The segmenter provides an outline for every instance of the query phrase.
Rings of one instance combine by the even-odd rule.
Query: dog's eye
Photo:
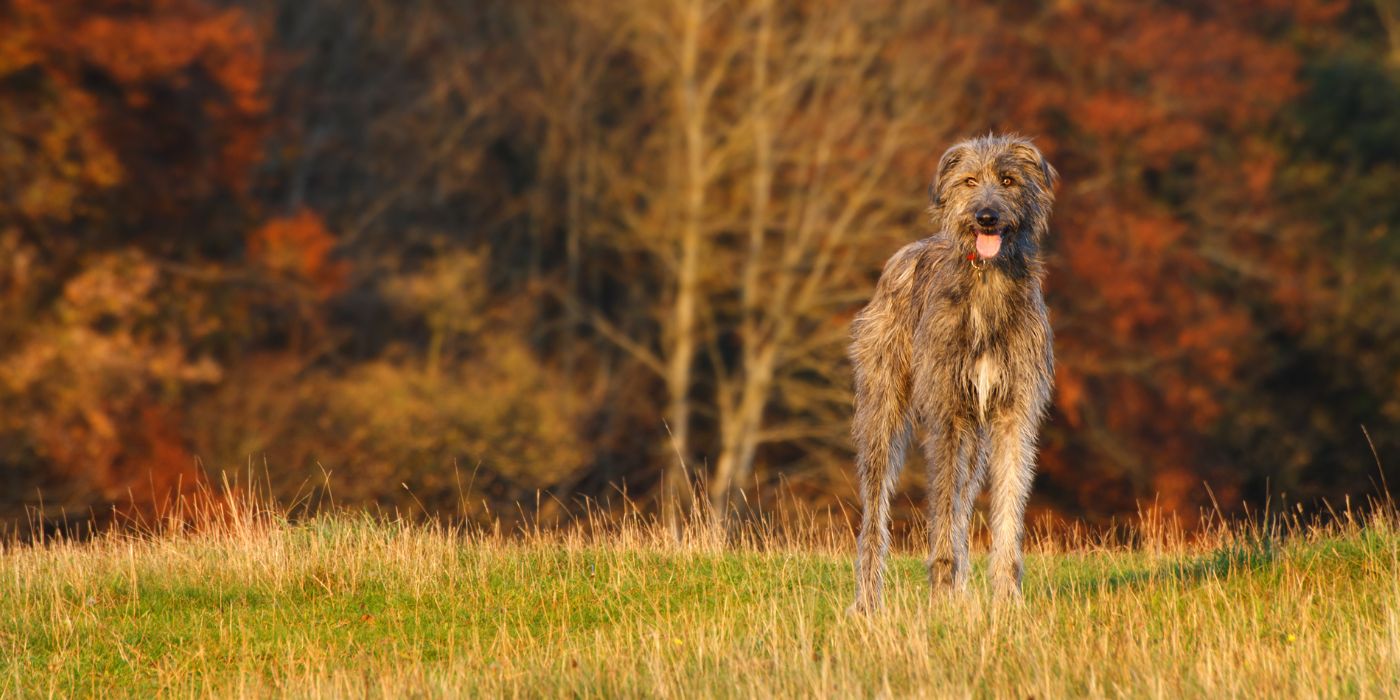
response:
[[[1001,179],[1001,184],[1004,186],[1009,187],[1015,184],[1015,180],[1009,176],[1003,176]]]
[[[976,186],[978,183],[976,177],[967,177],[964,182],[965,185],[971,187]]]

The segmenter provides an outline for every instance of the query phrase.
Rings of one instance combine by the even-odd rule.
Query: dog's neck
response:
[[[1017,234],[1015,238],[1004,242],[1000,253],[994,258],[984,259],[980,258],[973,247],[960,245],[953,248],[962,259],[960,267],[964,276],[978,283],[986,283],[990,276],[998,276],[1009,281],[1019,281],[1031,277],[1037,277],[1043,268],[1039,248],[1031,235]]]

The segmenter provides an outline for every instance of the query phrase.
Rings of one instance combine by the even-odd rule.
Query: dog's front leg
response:
[[[967,427],[950,421],[940,425],[929,425],[925,448],[929,484],[930,554],[928,565],[930,584],[935,597],[945,592],[960,593],[966,591],[969,575],[968,550],[969,528],[972,502],[968,496],[971,486],[970,466],[976,446],[974,436]]]
[[[1024,512],[1034,475],[1035,421],[1024,415],[1005,415],[993,425],[989,435],[990,523],[992,539],[989,560],[989,577],[994,592],[999,598],[1020,599],[1023,570],[1022,542],[1024,531]]]

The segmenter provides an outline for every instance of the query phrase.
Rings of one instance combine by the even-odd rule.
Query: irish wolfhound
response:
[[[1057,174],[1030,141],[1016,136],[988,136],[957,143],[941,157],[929,193],[936,234],[903,247],[887,262],[872,299],[855,320],[850,354],[855,370],[855,414],[853,428],[863,514],[857,547],[855,612],[871,611],[879,606],[889,537],[889,502],[916,422],[923,430],[930,491],[930,580],[935,592],[967,590],[969,526],[974,499],[990,471],[990,579],[997,596],[1019,598],[1022,567],[1023,512],[1033,477],[1037,434],[1051,391],[1053,376],[1052,334],[1040,286],[1044,271],[1039,248],[1048,226]]]

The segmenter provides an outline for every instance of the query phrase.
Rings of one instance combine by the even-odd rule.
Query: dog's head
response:
[[[1014,135],[988,135],[956,143],[942,155],[929,190],[932,216],[948,235],[952,236],[967,253],[983,260],[1006,260],[1025,255],[1037,248],[1047,229],[1058,175],[1030,140]]]

